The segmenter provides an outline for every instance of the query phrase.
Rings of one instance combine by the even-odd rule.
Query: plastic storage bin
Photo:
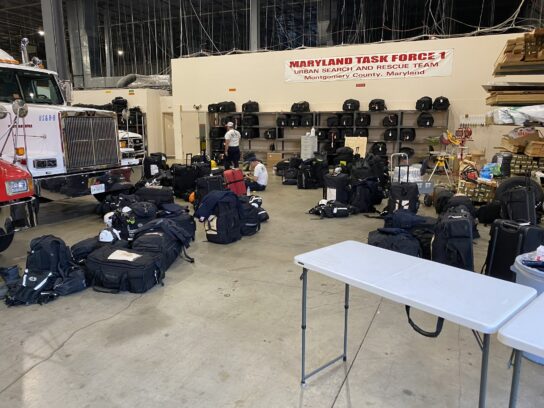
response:
[[[531,287],[537,290],[539,295],[544,292],[544,272],[537,269],[528,267],[522,264],[522,260],[532,258],[536,252],[529,253],[517,256],[514,263],[510,269],[516,274],[516,283]],[[524,352],[524,357],[538,364],[544,365],[544,358],[535,355],[530,353]],[[535,322],[535,324],[541,324],[541,322]]]

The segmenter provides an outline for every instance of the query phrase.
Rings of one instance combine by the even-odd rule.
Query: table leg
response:
[[[301,379],[301,384],[305,384],[305,351],[306,353],[305,346],[306,340],[305,336],[306,330],[306,314],[307,292],[307,269],[303,267],[302,277],[301,275],[302,283],[302,323],[301,327],[302,331],[302,356]]]
[[[348,324],[348,320],[349,298],[349,291],[350,287],[347,283],[345,286],[345,302],[344,306],[345,310],[344,329],[344,344],[343,361],[347,361],[347,340]]]
[[[519,391],[519,383],[521,370],[522,358],[522,352],[519,350],[514,350],[514,363],[512,379],[511,391],[510,395],[509,408],[515,408],[517,404],[517,400]]]
[[[488,365],[489,356],[490,340],[490,334],[484,334],[483,341],[481,371],[480,386],[479,403],[478,408],[485,408],[486,404],[486,393],[487,385]]]

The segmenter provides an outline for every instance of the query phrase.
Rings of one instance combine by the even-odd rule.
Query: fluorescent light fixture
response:
[[[124,51],[122,50],[117,50],[117,54],[120,56],[123,56],[124,55]]]
[[[40,36],[44,36],[45,35],[45,31],[41,29],[40,28],[37,32]]]

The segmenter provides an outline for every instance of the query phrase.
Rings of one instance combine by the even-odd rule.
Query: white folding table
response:
[[[519,383],[521,368],[522,352],[528,352],[544,358],[544,294],[542,294],[514,317],[499,330],[498,335],[499,341],[508,346],[514,348],[514,370],[512,378],[512,383],[509,407],[513,408],[516,406],[519,389]]]
[[[294,258],[295,263],[303,268],[302,277],[302,368],[301,383],[304,384],[307,379],[341,359],[347,360],[347,334],[350,285],[405,305],[410,306],[466,327],[485,334],[481,343],[482,353],[479,408],[485,407],[490,334],[497,332],[501,326],[535,297],[536,293],[535,289],[445,265],[367,245],[356,241],[346,241],[299,255]],[[306,375],[305,369],[307,282],[307,276],[309,269],[345,283],[344,320],[344,353]]]

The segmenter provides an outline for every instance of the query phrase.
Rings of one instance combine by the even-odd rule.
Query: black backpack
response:
[[[242,104],[242,112],[248,113],[253,112],[259,112],[259,104],[258,102],[249,100],[248,102]]]
[[[415,109],[419,111],[426,111],[432,109],[433,103],[432,98],[427,96],[424,96],[417,100],[416,103]]]
[[[300,126],[301,122],[301,116],[299,115],[289,115],[287,122],[288,126],[291,127],[296,127]]]
[[[157,207],[154,203],[148,202],[137,202],[130,206],[132,213],[134,217],[135,228],[140,228],[148,222],[155,219],[158,211]]]
[[[281,115],[277,117],[276,122],[277,127],[286,127],[288,123],[288,121],[287,116],[283,115]]]
[[[300,102],[292,104],[291,108],[291,112],[299,113],[304,112],[310,112],[309,102],[303,101],[301,102]]]
[[[10,305],[45,303],[56,298],[57,294],[53,291],[55,284],[58,279],[62,279],[67,276],[69,271],[72,266],[72,258],[70,250],[63,240],[52,235],[45,235],[31,240],[24,273],[18,285],[12,289],[6,300],[6,304]]]
[[[217,103],[213,103],[208,105],[208,112],[213,113],[218,112],[219,108],[218,104]]]
[[[425,112],[423,112],[418,116],[417,121],[417,125],[420,127],[432,127],[434,124],[434,120],[433,116],[429,113]]]
[[[352,99],[349,99],[345,100],[342,106],[342,110],[347,112],[356,111],[360,109],[360,103],[358,100]]]
[[[313,173],[314,168],[311,160],[310,160],[300,165],[299,170],[297,176],[297,189],[314,189],[319,187],[318,183],[314,174]]]
[[[434,100],[433,105],[433,109],[439,111],[444,111],[448,109],[450,105],[449,99],[443,96],[439,96]]]
[[[359,181],[351,185],[350,205],[356,207],[360,213],[371,213],[376,211],[374,207],[373,186],[371,186],[372,182],[364,180],[365,181]],[[376,182],[373,183],[378,184]]]
[[[467,212],[451,209],[441,215],[438,220],[432,245],[432,260],[438,262],[455,267],[468,270],[473,271],[474,267],[473,252],[473,230],[471,216]]]
[[[369,111],[382,111],[387,109],[385,102],[383,99],[374,99],[370,101],[369,106]]]
[[[382,123],[384,127],[396,127],[398,124],[398,114],[390,114],[386,116],[383,119]]]
[[[421,257],[421,248],[418,240],[405,230],[398,228],[381,228],[370,232],[368,236],[368,244],[377,247],[417,257]]]
[[[238,205],[233,200],[223,199],[217,202],[213,211],[213,214],[204,221],[206,235],[207,241],[220,244],[228,244],[241,239],[241,228],[240,215]]]
[[[240,231],[242,236],[250,236],[256,234],[261,228],[260,224],[260,220],[259,209],[251,204],[245,199],[239,199],[241,204],[240,225]]]

